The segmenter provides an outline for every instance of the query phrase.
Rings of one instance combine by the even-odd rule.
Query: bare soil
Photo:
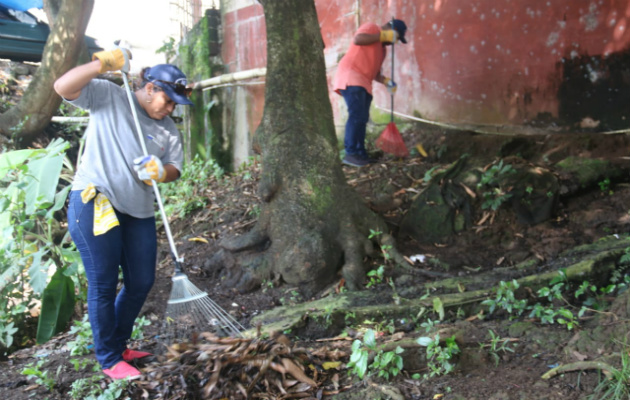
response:
[[[515,320],[499,313],[484,319],[470,318],[465,320],[449,314],[441,325],[444,332],[456,332],[459,346],[470,349],[457,362],[456,370],[450,374],[427,379],[411,379],[414,373],[428,373],[425,364],[408,361],[403,372],[389,381],[373,376],[360,380],[345,370],[353,338],[360,338],[361,331],[355,326],[348,326],[349,339],[324,330],[283,333],[283,343],[304,349],[313,354],[310,363],[316,364],[318,389],[310,392],[311,398],[334,399],[510,399],[587,399],[602,379],[600,371],[587,369],[564,373],[545,381],[540,377],[556,365],[579,360],[591,360],[601,356],[612,339],[623,341],[624,337],[611,338],[601,334],[602,342],[580,352],[567,352],[567,346],[591,329],[592,314],[580,320],[580,327],[570,331],[559,325],[545,325],[525,315]],[[628,175],[628,136],[577,133],[532,136],[521,138],[534,144],[529,161],[552,168],[553,162],[570,155],[609,160],[624,167],[626,174],[604,190],[600,187],[587,188],[570,197],[562,197],[554,219],[532,226],[519,224],[509,210],[500,209],[493,219],[441,243],[421,244],[407,238],[397,236],[399,250],[406,256],[421,255],[433,256],[448,265],[447,274],[465,276],[498,267],[509,267],[527,259],[537,258],[542,270],[556,261],[565,250],[615,235],[627,235],[630,227],[630,179]],[[203,183],[210,199],[205,207],[186,217],[170,221],[179,253],[185,257],[186,272],[193,283],[208,292],[211,298],[248,328],[252,317],[282,304],[300,303],[299,289],[276,282],[249,293],[241,293],[221,285],[221,271],[207,269],[208,261],[218,250],[218,243],[221,238],[245,232],[255,223],[256,210],[260,203],[255,194],[260,165],[255,163],[249,169],[229,178],[229,187],[214,180]],[[433,167],[448,164],[465,152],[486,155],[490,161],[509,139],[503,136],[450,131],[430,126],[420,126],[405,133],[405,140],[411,150],[420,142],[429,155],[425,158],[415,151],[404,161],[383,154],[379,163],[359,169],[343,167],[349,183],[363,196],[367,205],[386,219],[393,234],[397,235],[401,219],[422,186],[424,173]],[[11,354],[8,360],[0,362],[0,396],[5,399],[68,399],[72,382],[82,378],[99,375],[104,386],[109,382],[101,373],[88,370],[75,371],[66,345],[73,337],[65,332],[44,345],[31,345]],[[144,330],[145,339],[134,342],[130,346],[159,355],[159,362],[143,368],[149,378],[130,386],[123,395],[135,399],[147,398],[190,399],[201,398],[199,394],[166,396],[158,381],[167,381],[166,373],[158,374],[161,362],[170,363],[161,325],[171,289],[173,268],[167,244],[162,233],[156,283],[141,313],[153,322]],[[396,332],[382,329],[378,340],[383,343],[396,338],[421,336],[424,330],[410,321],[390,321]],[[20,373],[24,367],[44,359],[44,369],[57,381],[51,392]],[[431,282],[426,276],[403,281],[393,272],[389,276],[401,292],[413,293],[414,285]],[[513,352],[499,352],[496,360],[488,350],[490,331],[507,341]],[[321,365],[335,348],[341,354],[338,369],[324,370]],[[392,297],[391,286],[385,282],[366,289]],[[270,395],[259,391],[256,398],[290,398]],[[382,260],[372,259],[365,261],[376,267]],[[256,376],[256,371],[250,367],[241,370]],[[343,285],[339,277],[332,290]],[[430,265],[427,270],[446,271]],[[619,311],[618,319],[628,318]],[[178,385],[176,378],[169,385]],[[90,355],[79,358],[95,359]]]

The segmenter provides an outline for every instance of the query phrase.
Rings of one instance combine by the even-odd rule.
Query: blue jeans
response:
[[[344,146],[346,154],[359,156],[367,159],[367,153],[365,147],[366,126],[369,119],[369,115],[370,107],[373,97],[365,88],[358,86],[349,86],[344,90],[340,90],[348,109],[348,119],[346,123],[345,130]]]
[[[133,325],[154,282],[157,254],[157,237],[154,217],[142,219],[137,218],[115,211],[120,225],[99,236],[93,236],[94,201],[83,204],[79,191],[72,191],[69,198],[68,221],[69,232],[82,258],[88,283],[87,301],[89,318],[93,334],[96,357],[102,368],[109,368],[122,360],[122,354],[132,333]],[[119,268],[122,269],[124,285],[117,295]]]

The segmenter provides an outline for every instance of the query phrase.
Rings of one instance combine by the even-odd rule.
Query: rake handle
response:
[[[175,266],[175,270],[174,271],[175,275],[184,273],[183,272],[181,263],[175,256],[175,254],[171,253],[172,258]]]
[[[394,77],[394,55],[395,39],[393,43],[392,41],[392,46],[391,51],[392,49],[391,60],[391,78],[392,82],[395,82]],[[390,96],[391,96],[391,107],[390,118],[390,122],[394,122],[394,93],[392,92]],[[394,28],[394,23],[395,19],[396,18],[392,17],[391,26],[393,30]]]
[[[170,226],[163,204],[159,189],[155,180],[152,180],[152,187],[156,198],[163,222],[170,248],[172,257],[175,262],[176,269],[176,273],[181,272],[181,263],[182,259],[179,257],[170,228]],[[147,156],[148,154],[143,134],[136,111],[128,79],[127,74],[123,72],[122,75],[127,95],[134,120],[138,137],[143,151],[143,155]]]

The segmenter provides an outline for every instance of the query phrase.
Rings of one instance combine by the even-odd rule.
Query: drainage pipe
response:
[[[249,70],[236,72],[222,75],[211,78],[194,83],[193,89],[198,90],[210,90],[215,86],[250,79],[262,77],[266,77],[266,68],[258,68]]]

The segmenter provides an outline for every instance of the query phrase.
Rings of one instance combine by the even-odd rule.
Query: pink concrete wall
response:
[[[328,79],[334,76],[337,62],[346,50],[358,24],[369,21],[383,24],[393,16],[405,20],[408,26],[408,44],[397,44],[395,50],[395,79],[399,84],[395,109],[399,112],[441,122],[477,124],[526,124],[543,112],[557,117],[559,107],[558,90],[562,82],[563,60],[586,56],[605,56],[627,49],[630,39],[628,24],[630,17],[630,0],[319,0],[315,0],[324,41]],[[256,4],[225,15],[223,57],[231,72],[265,66],[265,27],[262,7]],[[342,124],[343,100],[331,91],[331,100],[337,124]],[[374,104],[389,109],[389,96],[380,85],[376,85]],[[260,119],[263,99],[257,98],[252,101],[258,111],[250,113],[254,126]],[[391,64],[388,56],[382,71],[388,76]]]

